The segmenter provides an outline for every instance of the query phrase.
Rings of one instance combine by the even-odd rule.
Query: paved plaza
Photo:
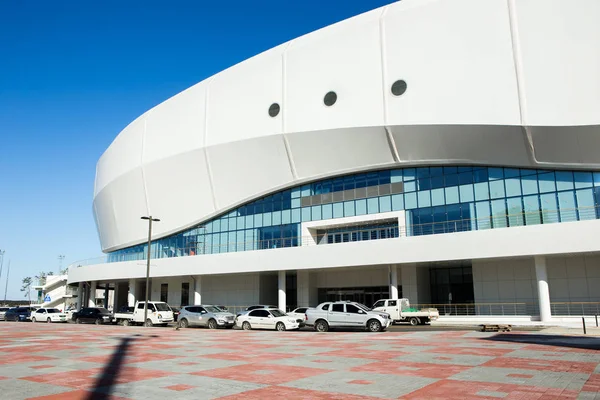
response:
[[[600,339],[549,335],[538,332],[518,332],[499,334],[468,331],[397,331],[374,334],[365,332],[342,332],[316,333],[311,331],[283,332],[157,328],[62,324],[0,323],[0,399],[30,399],[216,399],[381,399],[600,399]]]

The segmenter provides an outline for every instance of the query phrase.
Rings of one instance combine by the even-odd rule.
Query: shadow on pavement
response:
[[[523,343],[543,345],[594,350],[600,350],[600,338],[594,337],[558,335],[517,334],[512,333],[510,334],[499,334],[486,338],[482,338],[482,340],[486,340],[517,343]]]

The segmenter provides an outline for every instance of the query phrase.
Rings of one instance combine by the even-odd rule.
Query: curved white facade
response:
[[[600,169],[600,49],[600,2],[593,0],[405,0],[350,19],[283,44],[224,71],[184,91],[143,114],[120,133],[98,162],[94,196],[94,209],[103,251],[109,252],[146,241],[147,226],[139,221],[141,215],[155,215],[163,221],[155,225],[154,236],[159,238],[184,229],[265,194],[307,181],[357,171],[415,164],[474,164],[528,167]],[[402,96],[394,96],[390,89],[395,80],[405,80],[408,88]],[[339,99],[329,108],[322,103],[325,93],[335,91]],[[279,115],[270,118],[268,109],[273,102],[282,106]]]

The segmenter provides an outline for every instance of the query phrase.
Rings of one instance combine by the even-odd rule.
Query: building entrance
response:
[[[330,301],[352,301],[360,303],[370,307],[379,299],[385,299],[389,298],[389,286],[377,286],[373,287],[364,287],[342,288],[318,288],[318,302],[320,303]],[[401,297],[401,288],[399,285],[399,294]]]
[[[472,269],[471,265],[466,266],[438,267],[430,267],[430,278],[431,300],[433,304],[470,304],[474,302],[474,295]]]

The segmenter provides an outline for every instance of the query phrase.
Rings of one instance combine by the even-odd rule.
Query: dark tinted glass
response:
[[[270,117],[275,117],[279,114],[280,110],[280,107],[278,103],[273,103],[269,108],[268,112]]]
[[[398,80],[392,84],[391,90],[393,95],[398,96],[402,95],[406,91],[407,87],[406,81],[402,80]]]
[[[335,312],[344,312],[344,304],[333,304],[332,307],[332,311]]]
[[[324,104],[327,106],[331,106],[335,104],[337,100],[337,95],[335,92],[331,91],[327,93],[324,98]]]

